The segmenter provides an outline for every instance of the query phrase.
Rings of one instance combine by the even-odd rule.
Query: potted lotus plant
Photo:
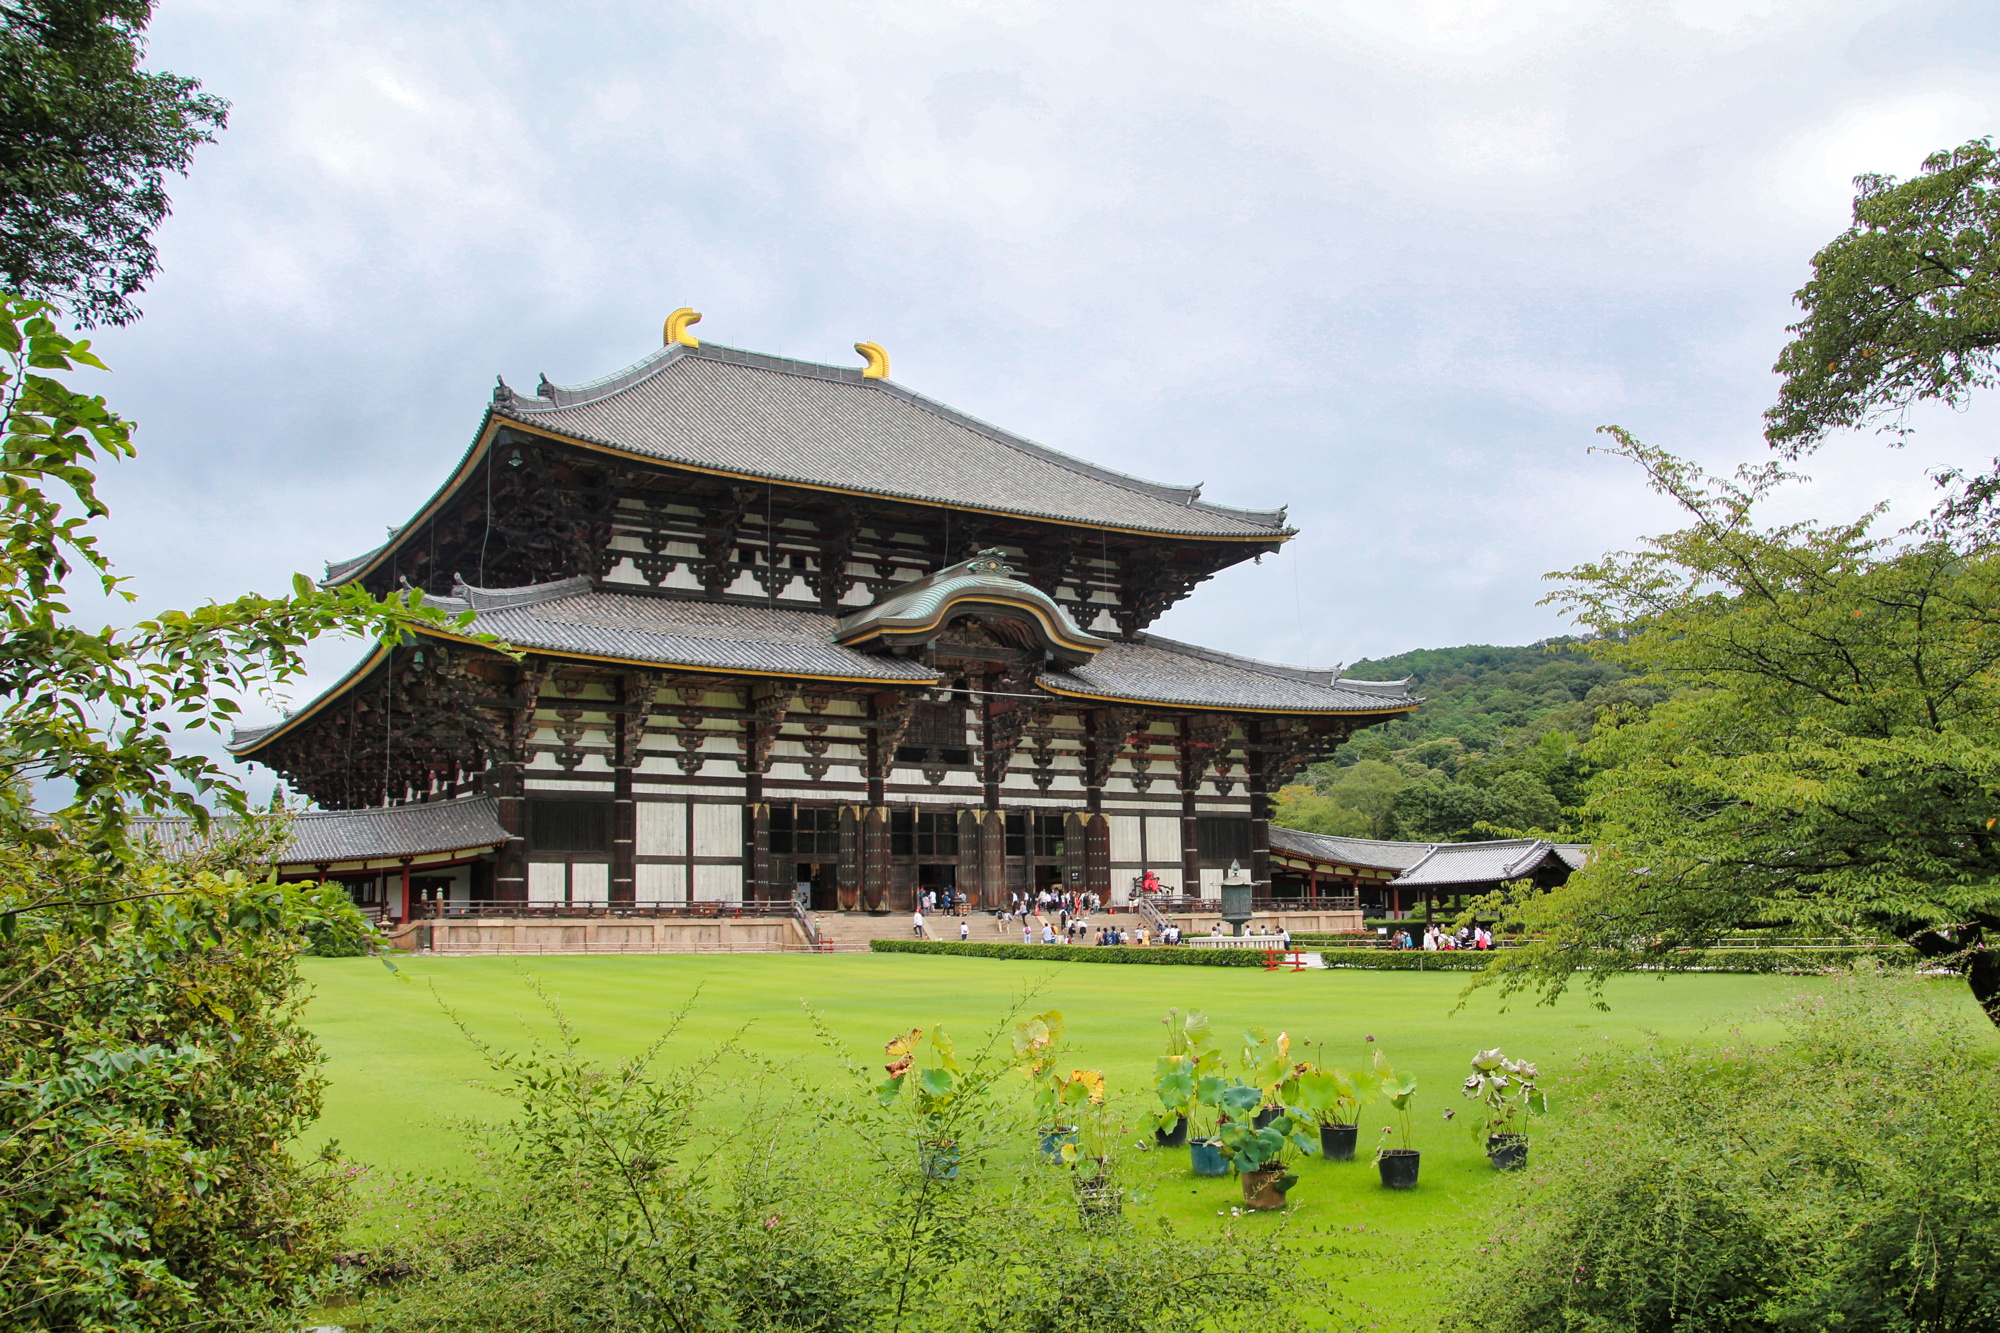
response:
[[[1073,1180],[1083,1221],[1091,1223],[1117,1216],[1122,1206],[1122,1193],[1112,1181],[1122,1128],[1108,1099],[1103,1073],[1093,1070],[1074,1070],[1051,1081],[1064,1118],[1078,1126],[1077,1140],[1063,1144],[1058,1152],[1062,1161],[1076,1169]]]
[[[1298,1066],[1281,1090],[1288,1114],[1317,1127],[1321,1154],[1328,1161],[1352,1161],[1355,1155],[1361,1087],[1354,1074],[1343,1068],[1322,1069],[1308,1064]]]
[[[1263,1098],[1255,1116],[1258,1126],[1267,1125],[1284,1113],[1280,1089],[1294,1072],[1289,1054],[1291,1039],[1287,1033],[1281,1031],[1274,1040],[1259,1026],[1245,1031],[1242,1058],[1242,1082],[1259,1090]]]
[[[1287,1204],[1286,1194],[1298,1179],[1286,1160],[1292,1151],[1311,1151],[1312,1143],[1306,1135],[1308,1121],[1296,1119],[1281,1108],[1276,1116],[1265,1120],[1262,1089],[1240,1084],[1227,1088],[1220,1098],[1227,1117],[1218,1130],[1221,1149],[1241,1178],[1244,1206],[1258,1210],[1282,1210]]]
[[[1199,1079],[1221,1060],[1220,1052],[1211,1044],[1209,1019],[1199,1010],[1190,1010],[1184,1014],[1174,1007],[1163,1021],[1169,1030],[1166,1050],[1156,1063],[1155,1091],[1160,1107],[1154,1132],[1155,1142],[1162,1147],[1181,1147],[1187,1143],[1188,1126],[1197,1109],[1196,1091]]]
[[[1378,1046],[1373,1052],[1373,1082],[1379,1097],[1390,1104],[1397,1114],[1401,1147],[1390,1147],[1386,1142],[1378,1146],[1376,1161],[1382,1184],[1387,1188],[1414,1189],[1418,1182],[1421,1154],[1413,1145],[1412,1105],[1417,1083],[1414,1075],[1399,1075],[1394,1071],[1382,1050]],[[1382,1130],[1386,1140],[1394,1131],[1390,1126]]]
[[[1480,1102],[1484,1110],[1471,1127],[1476,1141],[1482,1138],[1490,1162],[1497,1170],[1519,1169],[1527,1164],[1528,1136],[1514,1127],[1519,1119],[1530,1113],[1541,1114],[1547,1110],[1546,1096],[1537,1084],[1538,1071],[1535,1064],[1506,1058],[1499,1048],[1477,1052],[1471,1062],[1473,1072],[1461,1087],[1464,1095]]]
[[[957,1094],[957,1077],[963,1072],[955,1056],[953,1045],[942,1024],[929,1029],[917,1028],[890,1040],[884,1049],[888,1057],[887,1080],[876,1088],[877,1099],[887,1108],[901,1104],[909,1111],[917,1128],[919,1164],[925,1176],[936,1179],[956,1179],[959,1167],[960,1149],[946,1128],[951,1105]]]
[[[1063,1028],[1063,1017],[1060,1011],[1052,1010],[1015,1023],[1012,1033],[1015,1066],[1032,1085],[1035,1127],[1041,1153],[1050,1160],[1063,1160],[1062,1154],[1066,1148],[1074,1155],[1078,1126],[1065,1120],[1061,1098],[1061,1081],[1052,1074]]]
[[[1219,1177],[1228,1174],[1230,1167],[1217,1132],[1226,1117],[1224,1098],[1231,1090],[1245,1087],[1240,1082],[1217,1075],[1202,1075],[1195,1081],[1195,1097],[1190,1116],[1190,1134],[1188,1140],[1191,1170],[1196,1176]]]

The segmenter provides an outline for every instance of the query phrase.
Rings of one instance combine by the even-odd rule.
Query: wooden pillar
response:
[[[996,908],[1006,899],[1005,814],[993,807],[982,818],[979,829],[980,888],[972,904],[990,910]]]
[[[1086,873],[1087,865],[1088,815],[1072,811],[1065,815],[1063,881],[1060,889],[1066,892],[1082,891],[1088,887]]]
[[[1254,885],[1253,894],[1269,894],[1271,890],[1270,847],[1270,825],[1271,805],[1266,777],[1267,756],[1263,744],[1263,724],[1253,720],[1246,724],[1245,759],[1251,823],[1251,878]]]
[[[885,805],[872,805],[865,813],[862,829],[862,868],[861,901],[864,909],[874,911],[886,910],[891,873],[889,810]]]
[[[853,911],[859,907],[864,844],[863,830],[866,807],[843,805],[839,812],[839,832],[840,862],[836,870],[836,900],[840,911]]]
[[[1111,879],[1109,849],[1109,828],[1107,816],[1100,812],[1090,812],[1083,818],[1085,847],[1084,890],[1098,894],[1108,908],[1111,901]]]
[[[526,843],[526,806],[521,765],[507,762],[492,769],[497,801],[497,821],[510,837],[498,848],[493,885],[493,900],[501,902],[526,902],[528,871]]]
[[[1181,825],[1183,894],[1195,898],[1201,897],[1200,862],[1196,801],[1201,769],[1194,755],[1190,735],[1190,721],[1184,717],[1179,723],[1181,758],[1178,767],[1181,796]]]

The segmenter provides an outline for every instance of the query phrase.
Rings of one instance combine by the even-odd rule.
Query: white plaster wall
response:
[[[740,902],[742,898],[742,870],[740,865],[720,866],[709,865],[693,867],[693,896],[696,901]]]
[[[640,864],[635,867],[635,897],[642,902],[685,902],[687,898],[687,867],[679,865]]]
[[[635,854],[643,856],[681,856],[687,854],[687,808],[684,802],[649,802],[636,802]]]
[[[564,901],[566,882],[566,867],[561,863],[534,862],[529,864],[528,897],[531,903],[560,903]]]
[[[1142,822],[1139,817],[1127,815],[1108,815],[1107,819],[1108,827],[1108,848],[1109,860],[1113,863],[1137,863],[1144,859],[1142,843]]]
[[[697,856],[742,856],[742,806],[699,804],[694,806],[693,854]],[[697,899],[709,896],[697,891]],[[740,868],[737,895],[740,899]],[[700,875],[697,874],[697,889],[700,885]]]
[[[577,903],[601,903],[609,900],[609,864],[580,862],[570,866],[570,901]]]

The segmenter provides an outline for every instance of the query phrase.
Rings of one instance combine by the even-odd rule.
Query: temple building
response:
[[[435,493],[375,551],[329,566],[326,582],[384,592],[413,586],[463,623],[376,646],[330,689],[270,727],[239,732],[232,748],[316,803],[287,862],[347,881],[392,920],[483,907],[794,904],[822,912],[908,910],[921,890],[963,892],[975,908],[1058,885],[1124,903],[1150,874],[1168,898],[1212,898],[1232,862],[1272,893],[1271,793],[1359,729],[1418,707],[1406,684],[1275,665],[1151,635],[1149,626],[1218,571],[1275,551],[1293,534],[1283,510],[1241,510],[1084,462],[958,412],[893,382],[882,349],[863,343],[860,369],[819,364],[700,343],[679,311],[662,348],[627,370],[572,388],[543,381],[531,396],[499,383],[466,451]],[[1354,897],[1353,881],[1332,875],[1328,891]]]

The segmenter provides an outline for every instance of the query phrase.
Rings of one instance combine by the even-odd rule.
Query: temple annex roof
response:
[[[497,803],[492,797],[471,797],[462,799],[342,811],[304,811],[285,814],[292,835],[276,859],[281,866],[309,866],[368,859],[411,857],[442,853],[478,851],[504,843],[509,836],[497,821]],[[193,836],[192,825],[182,818],[135,821],[141,833],[167,847],[185,846]]]
[[[1398,871],[1390,887],[1444,887],[1491,884],[1531,876],[1545,869],[1567,872],[1581,867],[1589,851],[1588,845],[1555,843],[1536,839],[1515,839],[1460,843],[1428,843],[1366,839],[1311,833],[1274,824],[1269,828],[1272,852],[1303,857],[1329,865],[1345,865]]]

